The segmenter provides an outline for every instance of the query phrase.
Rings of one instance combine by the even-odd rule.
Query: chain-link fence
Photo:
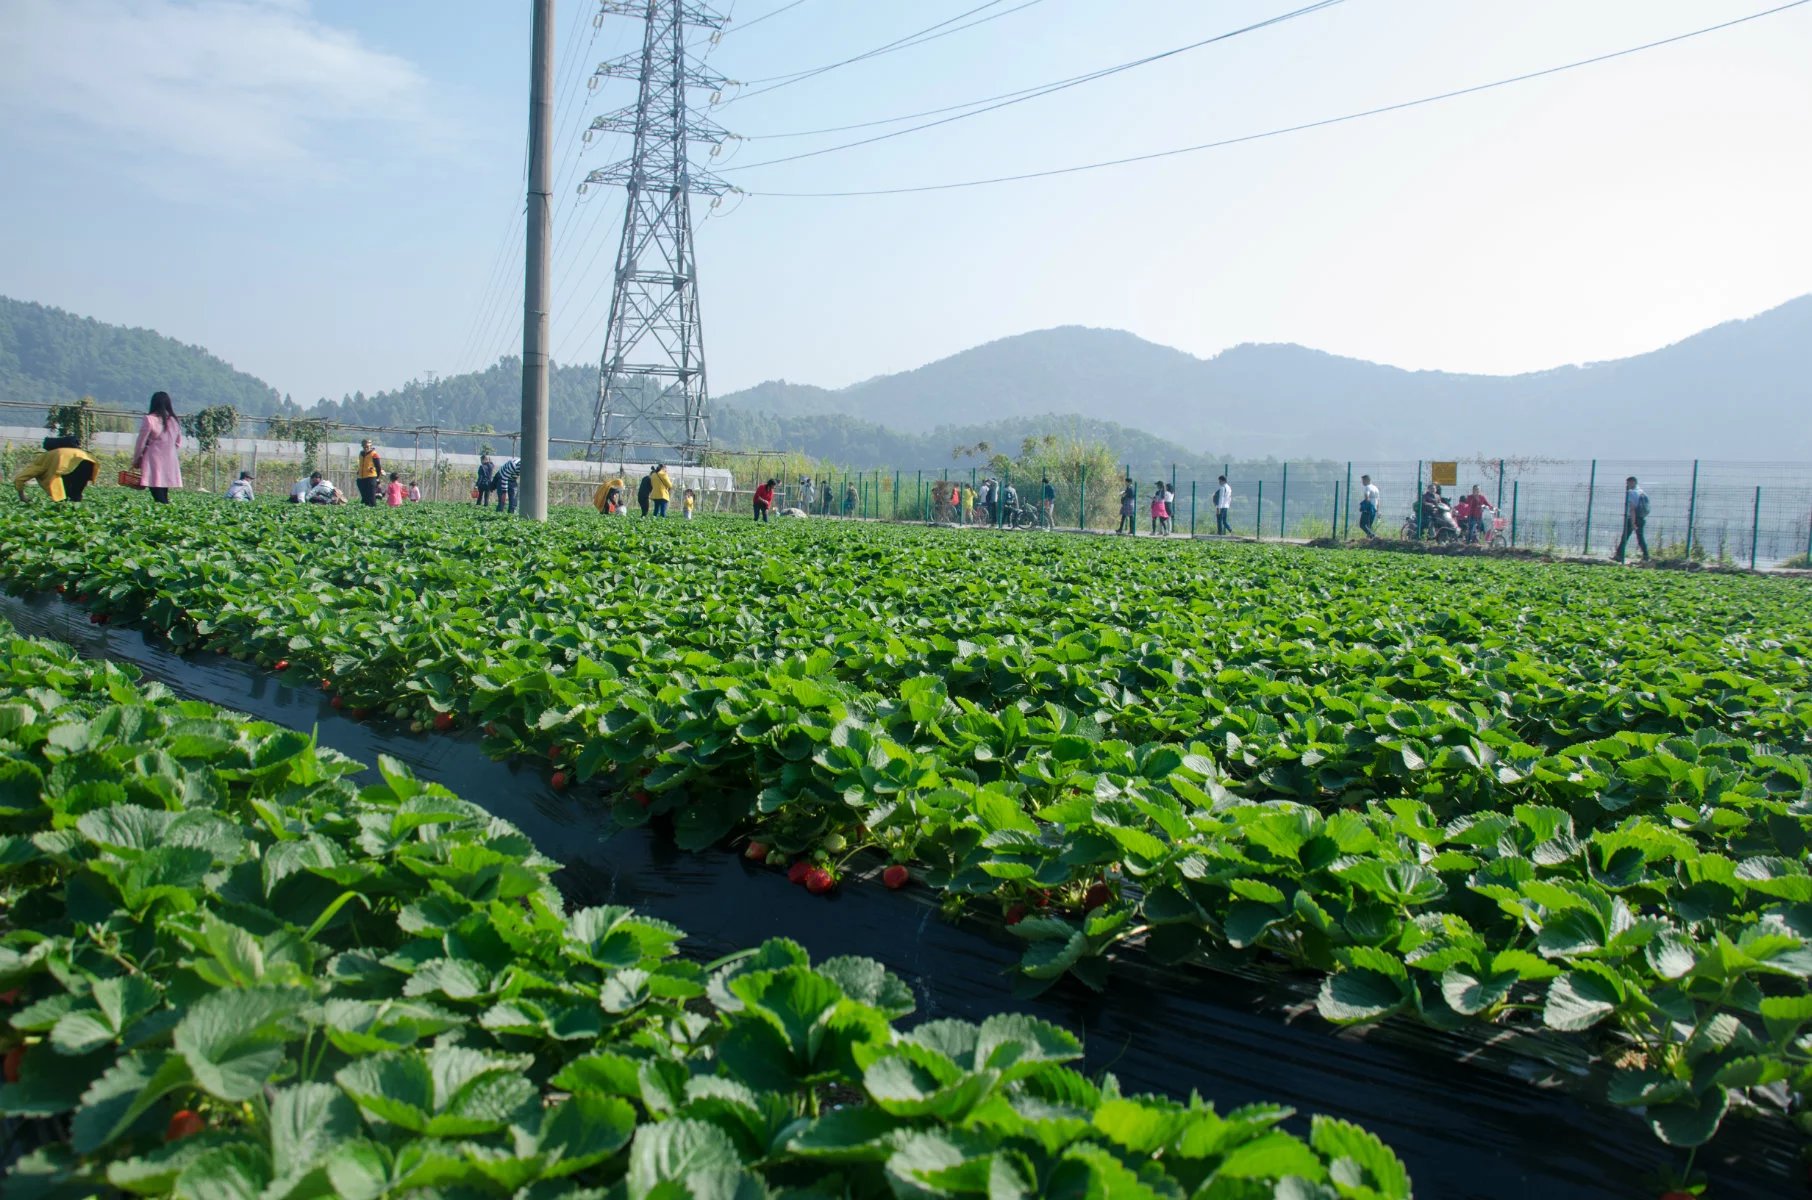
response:
[[[1641,536],[1653,556],[1762,568],[1812,566],[1812,464],[1775,462],[1584,460],[1479,457],[1447,461],[1228,461],[1210,478],[1129,465],[1107,473],[1069,463],[1016,476],[1011,466],[949,466],[823,471],[795,453],[714,452],[712,466],[670,466],[677,501],[690,486],[699,513],[750,512],[754,486],[775,479],[776,508],[835,518],[1167,536],[1234,536],[1267,540],[1353,539],[1365,536],[1361,508],[1368,483],[1378,491],[1372,533],[1388,539],[1434,535],[1417,498],[1438,474],[1447,500],[1478,494],[1484,501],[1476,536],[1495,545],[1566,556],[1610,556],[1624,539],[1627,477],[1635,477],[1649,501]],[[312,466],[348,478],[356,473],[360,437],[372,437],[386,466],[419,484],[427,500],[470,501],[481,449],[500,462],[516,456],[519,435],[505,431],[377,427],[244,416],[205,453],[184,454],[192,486],[218,490],[241,469],[265,476],[265,491],[282,490]],[[603,483],[621,477],[631,510],[636,482],[650,464],[584,461],[585,443],[556,439],[549,462],[549,502],[589,505]],[[0,460],[9,474],[37,452],[46,406],[0,401]],[[101,458],[103,480],[127,463],[139,414],[95,408],[88,444]],[[1215,502],[1224,475],[1228,502],[1223,526]]]
[[[1628,478],[1633,476],[1649,503],[1640,530],[1632,528],[1629,553],[1638,554],[1637,531],[1653,556],[1761,568],[1807,565],[1812,549],[1812,464],[1618,460],[1476,459],[1455,462],[1452,481],[1438,485],[1445,501],[1477,496],[1483,501],[1472,537],[1492,545],[1564,556],[1611,556],[1623,541]],[[972,526],[1183,536],[1215,536],[1219,527],[1215,500],[1222,478],[1138,478],[1125,469],[1100,477],[1015,477],[1010,470],[947,468],[854,470],[791,483],[782,502],[817,515]],[[1368,484],[1378,490],[1372,534],[1389,540],[1436,536],[1436,529],[1417,500],[1438,472],[1433,461],[1321,462],[1227,462],[1227,534],[1265,540],[1355,539],[1365,536],[1361,506]]]

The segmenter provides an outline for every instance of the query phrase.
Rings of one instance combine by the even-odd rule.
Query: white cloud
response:
[[[315,19],[306,0],[5,0],[0,16],[0,107],[29,122],[81,127],[103,136],[120,152],[176,153],[190,160],[261,176],[326,168],[330,137],[349,122],[416,132],[426,126],[425,79],[408,61],[365,45],[356,36]]]

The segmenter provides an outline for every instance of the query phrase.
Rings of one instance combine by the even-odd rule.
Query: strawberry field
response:
[[[347,713],[480,733],[494,756],[534,756],[578,802],[609,804],[619,825],[657,824],[688,850],[747,853],[822,893],[853,886],[930,888],[949,910],[1000,920],[1021,943],[1023,988],[1105,984],[1125,956],[1196,970],[1274,968],[1316,983],[1320,1016],[1337,1025],[1403,1021],[1515,1035],[1589,1057],[1599,1101],[1628,1108],[1666,1144],[1698,1147],[1728,1119],[1798,1120],[1812,1081],[1812,873],[1812,592],[1794,581],[1307,552],[1281,547],[1166,545],[817,523],[603,521],[567,512],[545,529],[458,509],[374,513],[192,504],[157,512],[104,497],[84,510],[0,509],[0,576],[14,592],[60,591],[101,621],[132,622],[189,649],[231,652],[328,691]]]

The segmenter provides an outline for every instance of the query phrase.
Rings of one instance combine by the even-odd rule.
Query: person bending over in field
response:
[[[225,493],[225,499],[233,501],[242,501],[249,502],[255,499],[253,478],[250,472],[242,470],[234,481],[229,486]]]
[[[95,460],[78,446],[63,444],[63,439],[46,438],[46,450],[30,462],[15,476],[13,482],[20,501],[25,502],[27,484],[36,481],[53,503],[66,501],[79,503],[88,484],[93,481],[96,467]]]
[[[770,478],[756,488],[753,495],[754,519],[759,522],[767,522],[774,502],[774,497],[777,480]]]

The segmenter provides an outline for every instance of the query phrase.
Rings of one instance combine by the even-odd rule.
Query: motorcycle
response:
[[[1401,538],[1412,541],[1432,537],[1439,543],[1459,540],[1464,536],[1450,504],[1443,497],[1423,498],[1420,504],[1420,519],[1414,506],[1402,525]]]

